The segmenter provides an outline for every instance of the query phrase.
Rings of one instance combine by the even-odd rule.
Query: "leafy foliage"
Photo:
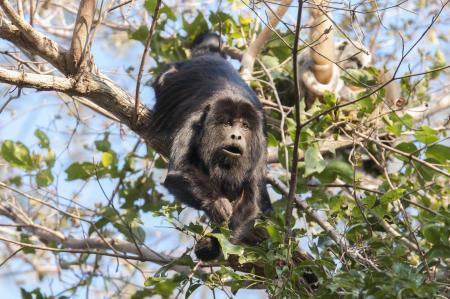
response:
[[[19,206],[25,206],[40,228],[59,229],[63,234],[128,242],[153,253],[153,245],[165,251],[174,251],[173,259],[155,264],[144,260],[135,264],[132,260],[116,262],[122,273],[131,298],[172,297],[178,293],[194,297],[203,286],[235,295],[242,289],[252,287],[264,289],[271,298],[444,298],[449,296],[450,250],[450,180],[450,148],[446,130],[417,120],[410,115],[384,108],[385,89],[379,89],[380,71],[378,65],[360,70],[350,70],[341,77],[345,83],[360,88],[359,101],[340,109],[333,109],[342,102],[332,92],[325,92],[322,102],[316,102],[308,112],[301,103],[300,162],[296,170],[299,176],[295,191],[298,200],[307,202],[309,209],[296,208],[293,215],[295,224],[289,237],[286,225],[286,191],[274,184],[271,196],[274,202],[274,211],[255,224],[265,229],[270,238],[256,247],[232,244],[229,231],[225,226],[213,231],[208,221],[175,202],[161,185],[168,162],[151,148],[136,140],[136,146],[129,150],[113,129],[106,129],[104,134],[85,144],[83,155],[61,161],[55,153],[56,135],[45,129],[35,129],[33,140],[1,140],[0,156],[8,166],[9,173],[1,181],[18,188],[35,187],[37,196],[42,189],[53,195],[59,184],[58,179],[68,186],[95,186],[95,192],[80,204],[76,194],[69,203],[57,207],[64,212],[51,221],[54,210],[36,203],[23,194],[18,195]],[[265,46],[255,65],[255,79],[249,83],[269,107],[267,111],[269,148],[278,154],[278,164],[269,166],[269,172],[287,185],[292,165],[296,124],[292,109],[295,88],[291,60],[294,35],[284,27],[276,27],[277,34]],[[198,34],[208,30],[222,33],[225,45],[242,50],[255,34],[260,32],[255,15],[235,10],[222,9],[193,12],[172,7],[163,1],[149,53],[152,60],[149,74],[157,74],[166,68],[168,63],[188,58],[187,48]],[[70,296],[81,292],[88,286],[98,286],[102,268],[110,268],[112,258],[94,254],[94,250],[81,254],[58,253],[57,263],[62,272],[87,268],[79,282],[65,291]],[[439,71],[416,77],[409,69],[401,80],[402,95],[410,99],[410,105],[430,102],[430,88],[442,79]],[[200,264],[193,258],[192,241],[211,234],[219,239],[224,256],[211,264]],[[41,243],[49,248],[63,250],[69,248],[56,236],[50,241],[40,242],[23,223],[18,226],[18,240],[26,257],[42,257],[33,245]],[[446,66],[445,55],[441,49],[427,50],[417,60],[430,61],[427,70]],[[315,212],[349,243],[344,249],[310,212]],[[148,27],[143,22],[128,34],[129,39],[145,43],[148,33]],[[22,298],[55,298],[37,288],[30,291],[21,288]],[[374,31],[378,16],[369,13],[364,16],[367,33]],[[313,273],[319,281],[316,289],[303,282],[306,273]],[[141,9],[152,15],[157,1],[146,0]],[[135,283],[137,270],[149,266],[142,283]],[[368,265],[352,257],[351,253],[357,253],[374,264]],[[168,240],[157,236],[162,225],[155,220],[162,220]],[[350,30],[350,17],[341,20],[343,30]],[[304,252],[312,258],[296,259],[296,252]],[[371,4],[365,3],[360,6],[371,10]],[[139,258],[143,252],[136,251],[132,256]],[[228,1],[228,9],[237,3]],[[176,233],[177,239],[168,238]],[[105,246],[112,253],[118,253]]]

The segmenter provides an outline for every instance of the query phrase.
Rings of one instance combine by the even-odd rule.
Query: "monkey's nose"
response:
[[[236,134],[232,134],[231,137],[231,139],[236,140],[241,140],[241,136]]]

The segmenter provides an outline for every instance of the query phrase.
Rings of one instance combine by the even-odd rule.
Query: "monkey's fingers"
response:
[[[228,222],[232,214],[233,210],[233,208],[231,204],[228,199],[224,198],[220,198],[218,199],[212,203],[212,205],[207,213],[213,223],[218,224],[225,222]]]

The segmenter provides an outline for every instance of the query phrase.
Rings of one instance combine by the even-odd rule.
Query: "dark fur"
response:
[[[260,211],[264,212],[271,209],[271,205],[264,178],[266,159],[266,145],[264,116],[261,104],[252,89],[243,81],[238,73],[224,58],[220,50],[219,37],[214,34],[206,34],[194,43],[193,58],[175,63],[157,78],[154,84],[156,99],[152,127],[158,134],[166,137],[171,149],[169,167],[165,185],[180,201],[194,208],[204,211],[215,225],[226,221],[233,232],[233,243],[257,244],[264,237],[264,233],[253,228],[254,221]],[[201,260],[212,260],[220,255],[219,243],[211,238],[204,238],[196,245],[196,254]],[[241,153],[239,156],[228,155],[223,149],[231,147]],[[231,121],[231,125],[226,124]]]

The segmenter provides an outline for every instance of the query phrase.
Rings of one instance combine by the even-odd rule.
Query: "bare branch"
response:
[[[149,29],[147,38],[142,56],[138,74],[136,86],[135,99],[135,112],[133,120],[134,123],[137,123],[139,119],[138,117],[139,115],[139,111],[138,111],[140,103],[139,98],[140,89],[140,85],[147,55],[149,49],[153,34],[155,30],[157,22],[159,12],[161,4],[161,0],[157,0],[156,6],[154,12],[150,29]]]
[[[69,79],[50,75],[43,75],[39,74],[29,73],[14,71],[3,68],[0,67],[0,82],[6,83],[20,87],[29,87],[34,88],[38,90],[50,90],[68,93],[74,88],[75,82],[73,79]]]
[[[311,21],[310,39],[313,44],[310,49],[310,55],[313,62],[312,70],[315,76],[320,83],[325,84],[329,83],[333,76],[333,62],[335,59],[335,47],[333,37],[334,36],[333,29],[333,24],[326,14],[323,13],[323,7],[328,6],[328,1],[323,1],[313,0],[312,2],[316,6],[315,9],[310,9]]]
[[[273,28],[275,28],[279,22],[280,19],[284,16],[288,9],[292,1],[293,0],[283,0],[280,4],[275,14],[272,14],[269,18],[267,25],[259,34],[256,39],[252,42],[244,53],[241,62],[241,68],[240,72],[244,80],[248,80],[251,76],[256,58],[256,57],[260,52],[271,37]]]
[[[0,25],[0,38],[6,39],[22,49],[26,50],[32,54],[40,56],[54,66],[60,71],[65,74],[66,72],[66,67],[65,56],[67,51],[56,43],[37,31],[29,24],[18,15],[8,1],[0,0],[0,6],[11,21],[13,25],[7,23],[6,20],[1,20]]]
[[[374,263],[374,262],[362,256],[358,252],[350,250],[350,246],[346,238],[338,233],[335,229],[329,222],[322,218],[309,206],[305,200],[303,200],[296,195],[295,199],[297,207],[303,211],[326,232],[329,237],[340,247],[343,252],[354,260],[362,263],[373,268],[378,270],[378,267]],[[269,174],[266,178],[268,182],[281,191],[284,196],[288,196],[289,192],[288,188],[279,180]]]
[[[409,108],[405,109],[404,114],[408,114],[412,116],[415,121],[418,121],[426,119],[431,116],[440,112],[448,110],[450,107],[450,96],[446,95],[448,96],[442,96],[441,100],[432,101],[431,100],[430,105],[422,105],[417,107]]]
[[[299,102],[300,98],[299,86],[297,78],[297,68],[298,46],[299,37],[301,26],[301,20],[303,9],[303,0],[298,0],[298,6],[296,28],[295,35],[294,44],[292,52],[292,58],[294,78],[295,88],[294,102],[295,104],[295,119],[296,125],[294,142],[292,163],[290,173],[289,190],[287,198],[288,202],[286,208],[286,224],[287,230],[286,239],[286,243],[290,240],[291,236],[292,222],[292,214],[297,184],[298,167],[299,155],[298,153],[301,129],[300,106]]]
[[[450,177],[450,173],[447,172],[426,161],[422,160],[418,158],[414,155],[416,153],[407,153],[399,150],[383,143],[375,139],[365,135],[359,132],[355,131],[354,133],[360,137],[365,139],[379,146],[397,154],[407,158],[437,172],[447,177]]]
[[[141,104],[139,107],[139,122],[137,125],[133,123],[134,111],[134,99],[124,90],[116,85],[105,76],[86,73],[76,80],[72,78],[63,78],[55,76],[25,73],[21,72],[8,70],[4,68],[0,68],[0,82],[11,84],[16,86],[34,88],[38,90],[49,90],[62,92],[71,96],[77,96],[86,98],[100,107],[106,110],[121,122],[129,127],[155,148],[159,152],[163,155],[168,155],[168,148],[161,136],[155,136],[149,126],[150,122],[151,112],[148,108]]]
[[[89,36],[95,12],[96,1],[92,0],[82,0],[80,4],[75,24],[71,43],[71,47],[67,59],[67,65],[69,74],[75,74],[79,72],[79,70],[87,66],[88,59],[85,59],[86,55],[90,56],[88,47],[89,43]]]

